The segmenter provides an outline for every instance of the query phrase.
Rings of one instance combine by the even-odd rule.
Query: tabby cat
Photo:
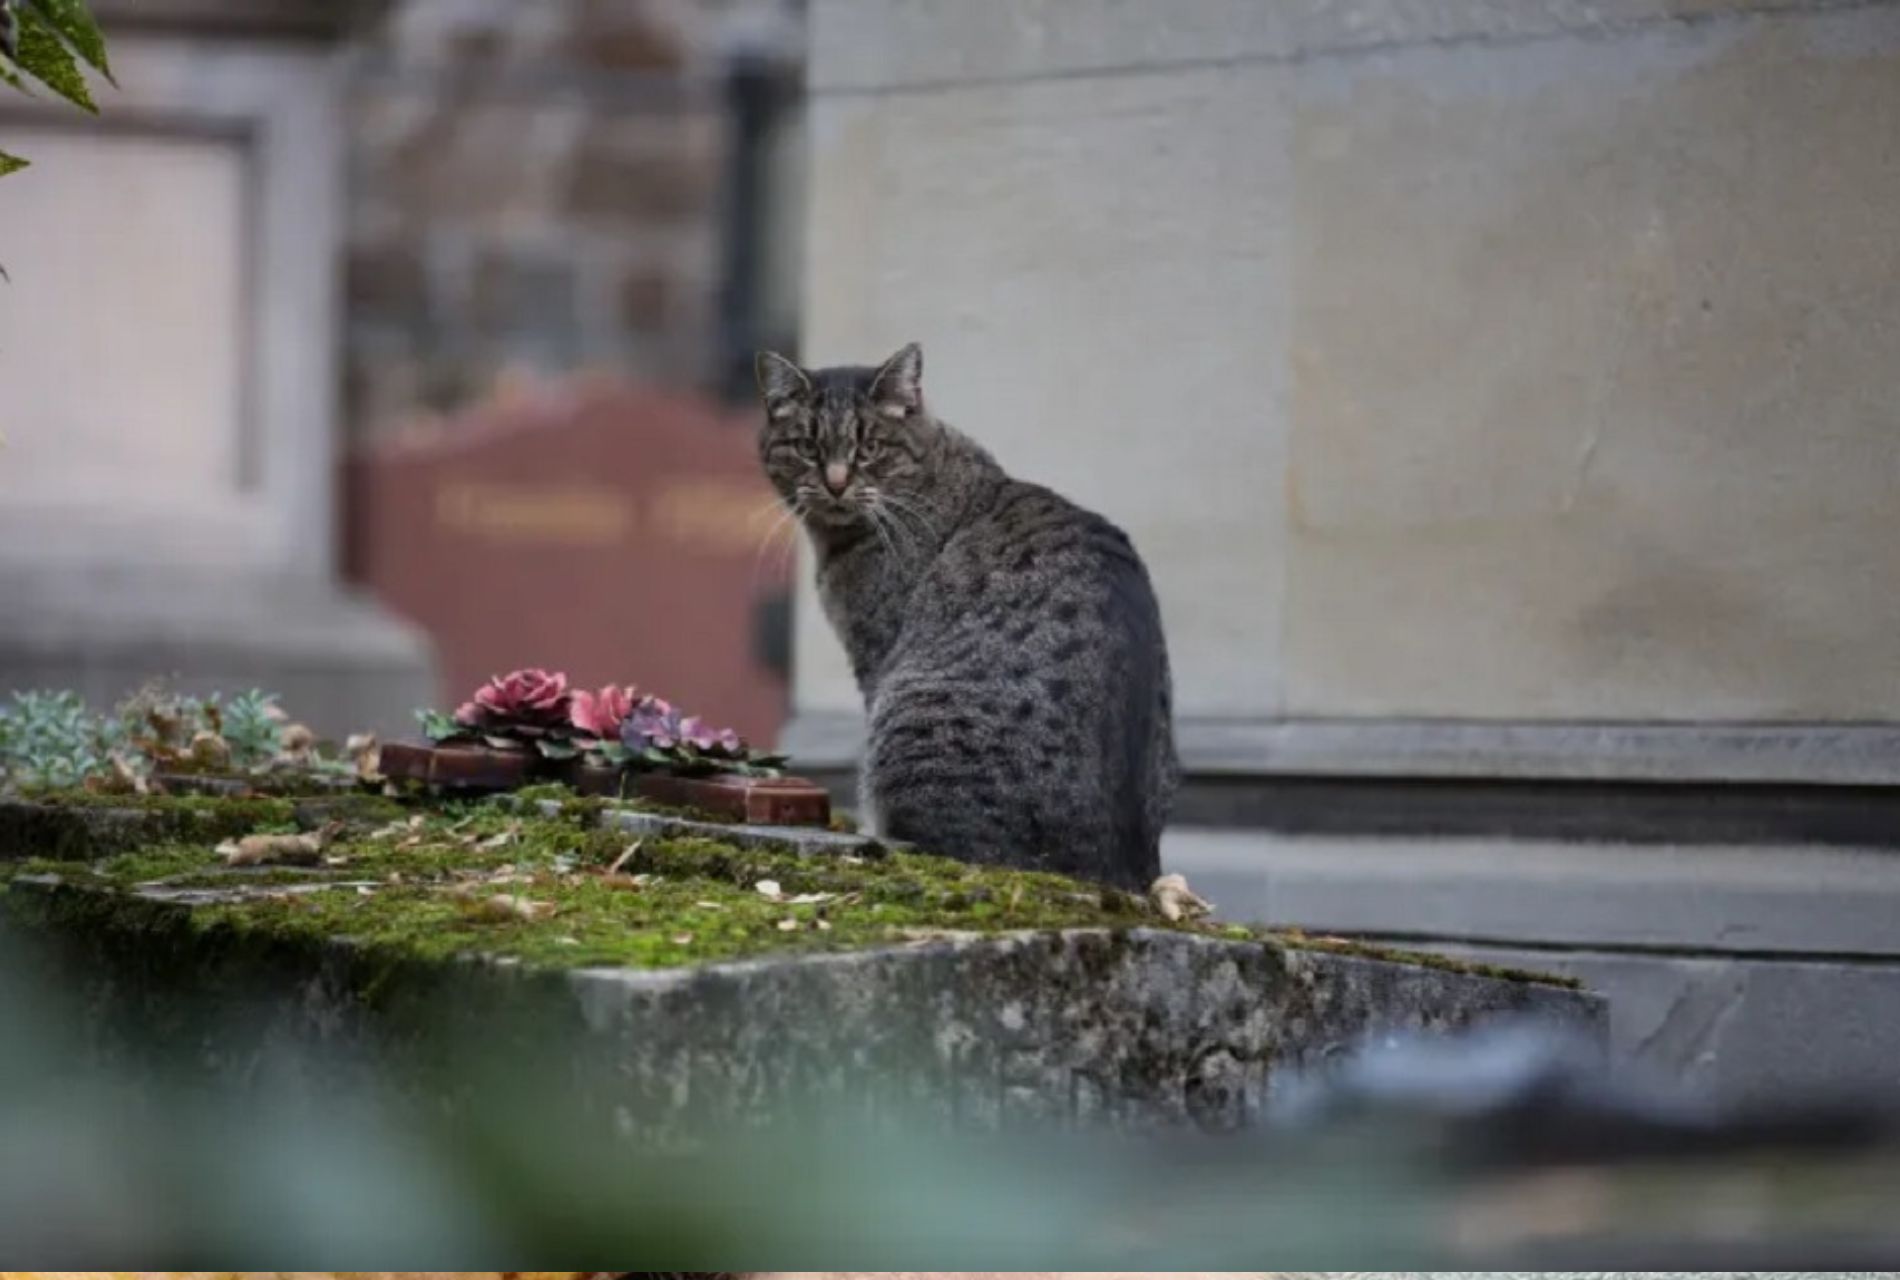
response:
[[[913,343],[880,366],[807,370],[771,352],[756,359],[766,417],[758,445],[766,473],[813,543],[820,599],[846,650],[865,703],[870,728],[858,795],[875,834],[971,862],[1055,871],[1142,890],[1159,874],[1158,841],[1178,779],[1172,732],[1170,672],[1158,605],[1143,563],[1122,530],[1043,487],[1013,478],[977,443],[931,415],[922,399],[922,351]]]

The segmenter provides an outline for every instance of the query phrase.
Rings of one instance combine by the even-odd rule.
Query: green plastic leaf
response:
[[[30,162],[22,158],[0,150],[0,178],[30,166]]]
[[[536,748],[543,758],[558,761],[570,760],[578,757],[582,752],[571,743],[550,739],[542,739],[535,742]]]
[[[78,63],[58,33],[36,9],[29,8],[19,11],[19,36],[17,65],[63,98],[89,112],[98,113]]]
[[[453,741],[472,736],[469,730],[449,716],[434,710],[418,710],[415,714],[422,727],[424,734],[431,742],[438,743]]]
[[[97,70],[110,82],[116,84],[110,69],[105,41],[99,27],[81,0],[33,0],[33,4],[54,30],[64,38],[85,62]]]

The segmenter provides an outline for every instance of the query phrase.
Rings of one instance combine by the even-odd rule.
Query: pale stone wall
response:
[[[812,12],[812,168],[805,356],[862,360],[921,339],[934,404],[1023,474],[1052,483],[1127,525],[1158,576],[1186,720],[1443,717],[1540,721],[1884,720],[1900,716],[1900,422],[1900,5],[1736,0],[1414,4],[1191,0],[1141,7],[1090,0],[958,4],[815,0]],[[808,596],[799,614],[796,699],[805,716],[853,711],[856,697],[835,641]]]
[[[8,131],[35,163],[0,204],[0,237],[13,278],[0,324],[0,378],[8,389],[3,426],[11,442],[0,458],[0,570],[76,573],[98,567],[183,568],[280,574],[327,582],[333,562],[334,291],[331,286],[337,218],[335,79],[329,51],[317,42],[210,40],[143,30],[117,39],[112,54],[119,81],[98,121],[36,105]]]
[[[117,77],[96,119],[21,98],[10,103],[8,135],[35,162],[0,194],[0,253],[14,280],[0,289],[0,429],[9,439],[0,456],[0,697],[38,686],[74,689],[101,707],[155,676],[199,692],[261,686],[280,693],[324,733],[403,730],[408,709],[432,698],[427,644],[412,631],[335,583],[336,274],[341,208],[337,5],[325,16],[303,0],[166,0],[129,13],[123,4],[101,6]]]

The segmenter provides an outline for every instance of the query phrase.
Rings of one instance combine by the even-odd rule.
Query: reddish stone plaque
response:
[[[800,778],[759,778],[734,775],[687,777],[654,772],[627,773],[601,765],[545,761],[530,749],[504,749],[481,745],[422,746],[413,744],[391,744],[381,749],[380,768],[389,779],[452,789],[495,791],[511,790],[538,777],[558,778],[585,794],[636,797],[753,825],[827,826],[830,819],[829,797],[821,787]]]
[[[776,517],[774,495],[758,471],[754,417],[692,394],[633,389],[597,379],[580,379],[388,440],[353,458],[348,467],[347,562],[353,577],[428,632],[436,645],[443,684],[437,704],[451,707],[493,675],[530,666],[566,671],[577,688],[630,680],[704,713],[764,746],[775,742],[786,708],[785,680],[759,657],[759,609],[784,594],[789,578],[789,529],[763,546]]]

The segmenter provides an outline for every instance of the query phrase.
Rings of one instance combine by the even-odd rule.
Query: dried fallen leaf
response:
[[[817,928],[821,931],[829,931],[833,928],[830,922],[820,918],[817,922]]]
[[[325,846],[340,828],[340,824],[332,824],[316,832],[291,835],[253,835],[220,844],[216,850],[224,857],[227,866],[238,867],[272,864],[281,865],[314,865],[321,860]]]
[[[190,760],[200,767],[208,769],[220,769],[228,767],[231,762],[231,753],[229,745],[222,736],[209,730],[200,730],[193,735],[188,749]]]
[[[511,825],[508,829],[474,843],[474,849],[486,851],[504,847],[516,841],[518,837],[519,827]]]
[[[689,932],[673,934],[671,940],[674,944],[683,946],[691,944],[694,940],[695,935]]]
[[[777,922],[777,930],[784,932],[796,931],[799,927],[799,922],[794,918],[788,917]]]
[[[695,901],[695,906],[701,909],[717,911],[722,911],[725,909],[724,905],[717,902],[706,900]]]
[[[535,921],[552,915],[556,908],[550,903],[533,901],[514,895],[501,894],[488,897],[478,903],[473,913],[479,919],[501,922],[514,921]]]
[[[620,873],[626,864],[641,851],[644,840],[636,840],[625,848],[608,868],[606,873],[610,876]]]
[[[797,895],[784,900],[791,905],[807,905],[827,902],[833,899],[836,895],[829,893],[818,892]]]
[[[149,779],[132,764],[122,753],[115,752],[110,755],[112,789],[142,795],[151,794],[151,785]]]
[[[607,888],[629,891],[639,891],[642,887],[640,878],[619,873],[611,873],[601,876],[597,882]]]
[[[1185,877],[1177,872],[1158,878],[1149,889],[1149,899],[1162,916],[1173,923],[1204,917],[1213,910],[1213,904],[1202,899],[1191,890]]]
[[[353,761],[359,780],[372,784],[384,781],[380,766],[380,744],[375,734],[355,734],[346,739],[345,752]]]
[[[936,941],[958,941],[974,939],[980,936],[977,932],[932,928],[904,928],[895,931],[896,936],[915,944],[923,944]]]
[[[783,897],[782,889],[778,882],[769,879],[758,881],[755,885],[756,891],[765,898],[776,901]]]

